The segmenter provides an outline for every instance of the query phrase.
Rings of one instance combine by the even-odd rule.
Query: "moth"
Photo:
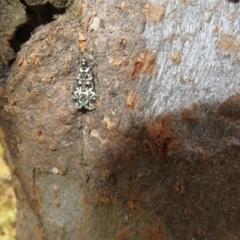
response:
[[[78,72],[76,76],[77,84],[77,85],[73,94],[73,98],[77,109],[81,109],[84,108],[88,110],[92,110],[95,108],[96,96],[94,79],[92,71],[87,62],[85,58],[82,58],[80,63],[80,67]]]

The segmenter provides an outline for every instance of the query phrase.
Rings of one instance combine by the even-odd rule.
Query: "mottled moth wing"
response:
[[[73,94],[73,96],[75,103],[76,108],[79,109],[83,108],[83,107],[88,110],[93,110],[95,106],[96,96],[95,88],[94,79],[91,68],[89,67],[87,62],[85,58],[82,58],[81,61],[80,67],[76,77],[77,81],[77,85],[75,90]]]

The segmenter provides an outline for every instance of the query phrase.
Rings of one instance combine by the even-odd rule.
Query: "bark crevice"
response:
[[[64,14],[66,10],[66,8],[59,8],[55,7],[52,3],[48,2],[44,4],[32,6],[28,5],[25,0],[20,0],[21,4],[25,5],[26,17],[26,21],[24,24],[20,24],[16,29],[12,37],[9,41],[10,44],[13,49],[16,53],[20,50],[22,44],[24,43],[30,38],[31,34],[34,30],[36,28],[41,25],[44,25],[53,21],[54,19],[54,15],[59,14]],[[14,61],[13,59],[12,62]]]

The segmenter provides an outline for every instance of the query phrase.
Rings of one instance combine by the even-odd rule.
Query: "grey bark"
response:
[[[7,150],[6,156],[12,172],[18,204],[17,230],[19,239],[158,239],[240,239],[238,227],[240,219],[239,210],[240,137],[239,70],[240,53],[239,30],[239,4],[217,1],[212,2],[188,0],[175,2],[167,1],[108,1],[76,1],[71,9],[52,23],[39,27],[18,54],[10,75],[1,92],[1,140]],[[76,84],[75,78],[82,55],[91,63],[95,79],[97,96],[96,109],[92,111],[77,110],[74,105],[72,94]]]

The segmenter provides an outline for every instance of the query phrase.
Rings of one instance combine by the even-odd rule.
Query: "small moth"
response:
[[[76,76],[77,84],[76,88],[73,94],[73,100],[74,98],[76,108],[79,109],[84,108],[88,110],[93,110],[95,106],[96,96],[95,88],[94,79],[91,69],[88,65],[88,64],[85,58],[82,58],[81,61],[79,70]]]

